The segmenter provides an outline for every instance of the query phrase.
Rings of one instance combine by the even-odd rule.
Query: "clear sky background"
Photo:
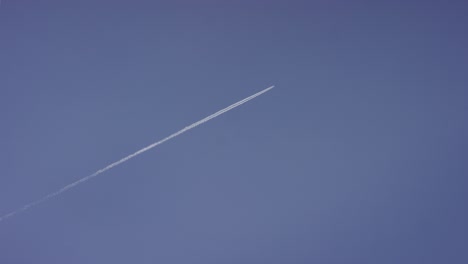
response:
[[[206,263],[468,263],[468,116],[468,72],[467,1],[217,1],[3,0],[0,7],[0,215],[3,215],[87,175],[222,108],[273,84],[277,87],[266,94],[41,205],[0,223],[0,264],[45,263]]]

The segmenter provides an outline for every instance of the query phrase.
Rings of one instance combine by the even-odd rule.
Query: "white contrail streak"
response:
[[[70,189],[75,187],[80,184],[97,176],[106,171],[131,159],[173,138],[208,121],[234,108],[239,106],[272,89],[275,86],[271,86],[240,101],[231,105],[192,124],[176,132],[161,140],[139,150],[134,153],[127,156],[97,171],[92,174],[65,186],[57,191],[49,194],[16,210],[1,217],[0,218],[0,222],[6,219],[24,211],[30,208],[40,204],[47,201],[52,198]]]

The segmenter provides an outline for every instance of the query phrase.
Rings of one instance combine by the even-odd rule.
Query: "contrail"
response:
[[[1,217],[0,218],[0,222],[6,219],[24,211],[28,210],[30,208],[45,202],[54,197],[59,195],[68,190],[77,186],[82,183],[95,177],[106,171],[131,159],[161,144],[177,136],[202,124],[232,109],[241,105],[270,90],[274,88],[274,85],[267,88],[244,99],[227,107],[196,122],[172,134],[161,140],[139,150],[134,153],[127,156],[97,171],[92,174],[65,186],[57,191],[49,194],[16,210]]]

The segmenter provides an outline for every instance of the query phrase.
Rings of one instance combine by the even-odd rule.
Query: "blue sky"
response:
[[[0,223],[0,263],[403,263],[467,263],[468,140],[467,92],[468,39],[466,32],[468,5],[462,1],[236,1],[114,1],[102,0],[62,1],[2,0],[0,14],[0,216],[7,213],[79,179],[222,108],[273,84],[276,88],[262,96],[136,158],[48,202]]]

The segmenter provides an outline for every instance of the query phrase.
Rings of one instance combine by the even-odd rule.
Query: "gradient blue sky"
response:
[[[468,115],[467,1],[269,1],[227,1],[3,0],[0,7],[0,215],[4,214],[91,173],[222,108],[273,84],[277,88],[245,105],[207,123],[44,204],[0,223],[0,264],[35,263],[271,263],[468,263]]]

